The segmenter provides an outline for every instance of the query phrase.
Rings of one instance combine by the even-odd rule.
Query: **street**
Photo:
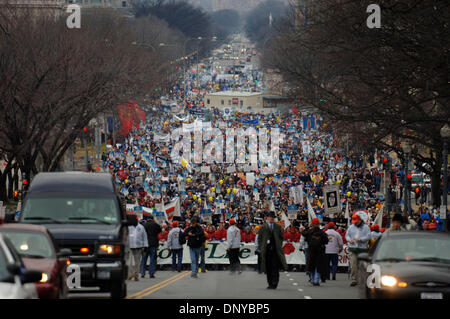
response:
[[[157,271],[155,279],[145,278],[138,281],[128,280],[128,299],[358,299],[358,292],[356,287],[350,287],[348,275],[343,273],[338,273],[336,281],[328,281],[317,287],[312,286],[304,272],[280,272],[280,280],[278,288],[274,290],[266,289],[267,285],[265,274],[259,274],[255,271],[246,270],[239,274],[231,274],[227,271],[209,271],[205,274],[200,273],[198,278],[190,278],[191,271],[174,272],[170,271]],[[109,299],[109,294],[91,293],[87,294],[71,293],[70,299],[81,299],[90,298]]]

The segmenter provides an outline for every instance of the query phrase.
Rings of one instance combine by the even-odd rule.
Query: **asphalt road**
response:
[[[232,274],[228,271],[209,271],[205,273],[199,273],[198,278],[191,278],[191,271],[176,272],[168,270],[164,271],[157,271],[153,280],[147,277],[138,281],[128,280],[128,299],[135,299],[252,299],[358,299],[357,287],[349,287],[350,282],[347,274],[337,273],[337,281],[328,281],[319,287],[312,286],[309,282],[305,272],[280,272],[280,280],[278,288],[274,290],[266,289],[267,285],[266,276],[250,270],[244,271],[240,274]],[[69,294],[71,299],[88,298],[109,298],[109,294],[80,294]]]

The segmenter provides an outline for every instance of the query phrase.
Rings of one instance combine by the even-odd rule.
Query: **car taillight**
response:
[[[89,252],[89,248],[83,247],[84,248],[80,248],[80,252],[83,253],[88,253]]]

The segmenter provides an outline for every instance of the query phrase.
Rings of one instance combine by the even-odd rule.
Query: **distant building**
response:
[[[36,15],[47,14],[56,16],[60,16],[64,12],[63,10],[65,7],[64,0],[0,0],[0,8],[5,8],[16,11],[20,12],[20,10],[27,11],[31,11],[31,13]],[[5,9],[0,9],[1,10]]]
[[[127,8],[131,8],[132,2],[132,0],[65,0],[66,5],[67,4],[78,4],[83,8],[109,8],[118,9]]]
[[[223,111],[225,114],[237,112],[248,113],[263,113],[265,114],[278,112],[283,113],[288,111],[293,107],[294,103],[292,99],[286,97],[270,95],[259,92],[247,92],[225,91],[206,94],[203,101],[206,108],[217,108]]]

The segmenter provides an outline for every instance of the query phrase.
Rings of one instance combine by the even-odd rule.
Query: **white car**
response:
[[[19,256],[15,251],[11,243],[5,237],[0,234],[0,299],[37,299],[38,295],[34,283],[40,281],[42,277],[42,273],[35,270],[26,270]]]

